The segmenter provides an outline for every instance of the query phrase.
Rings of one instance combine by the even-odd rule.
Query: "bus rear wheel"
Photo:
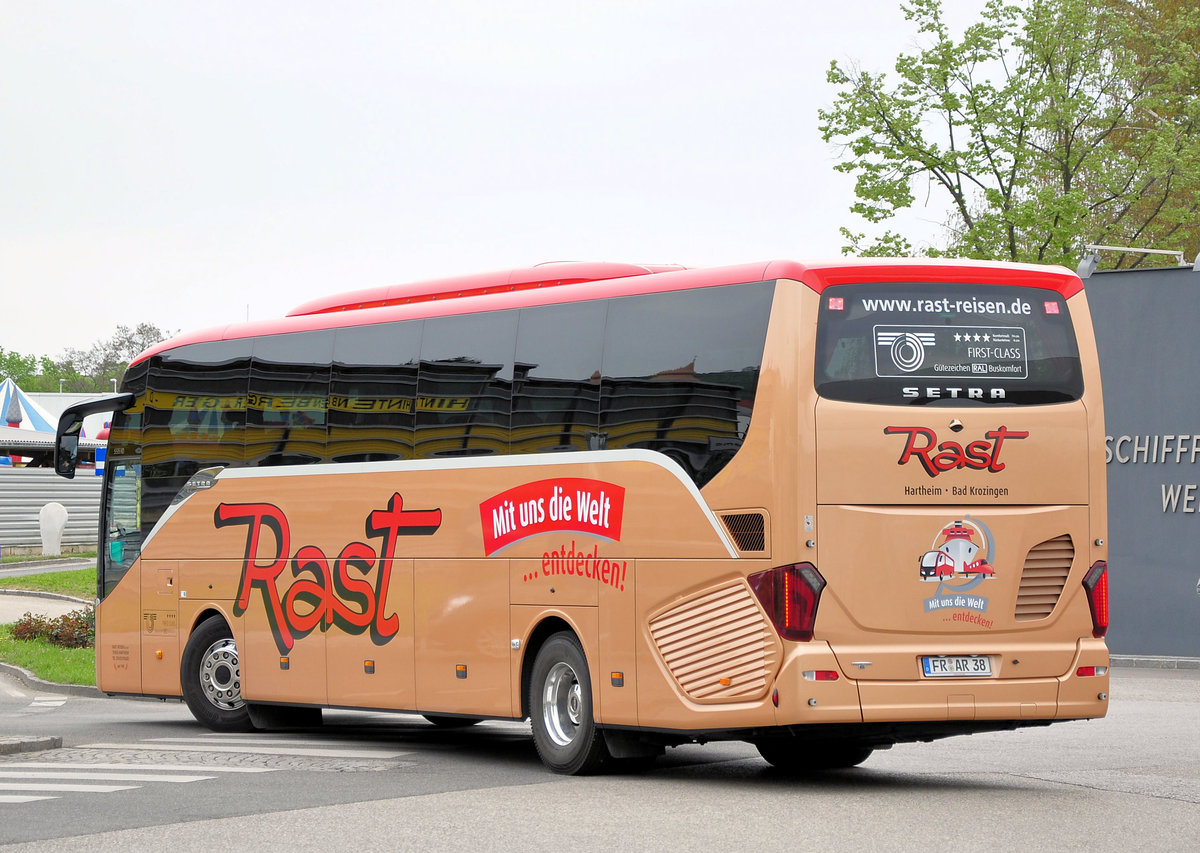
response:
[[[185,648],[181,664],[181,679],[184,699],[193,716],[203,725],[214,731],[249,731],[253,729],[248,708],[241,694],[241,679],[238,651],[229,627],[221,617],[214,616],[201,623],[192,634]]]
[[[546,766],[555,772],[571,775],[585,774],[596,771],[609,756],[602,733],[595,724],[589,668],[580,643],[570,632],[561,632],[550,637],[537,653],[533,666],[529,691],[529,704],[534,740],[538,755]]]
[[[773,766],[787,772],[804,773],[854,767],[864,762],[873,752],[873,748],[852,740],[818,742],[790,739],[765,739],[754,743],[762,757]]]

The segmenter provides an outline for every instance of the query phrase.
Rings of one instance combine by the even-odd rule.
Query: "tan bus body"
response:
[[[1106,562],[1104,430],[1097,361],[1082,284],[1067,270],[976,263],[852,262],[817,266],[785,262],[726,270],[666,271],[526,291],[509,283],[498,298],[472,291],[446,312],[473,313],[764,281],[774,282],[749,423],[715,428],[703,418],[672,424],[677,436],[715,430],[737,446],[713,477],[702,483],[681,454],[646,448],[654,429],[629,429],[630,441],[573,436],[573,452],[521,452],[515,417],[498,439],[515,452],[272,465],[213,464],[194,474],[130,555],[106,537],[101,558],[130,564],[103,596],[97,612],[97,679],[103,692],[189,698],[215,707],[210,726],[269,725],[271,709],[336,707],[415,711],[441,723],[533,717],[539,752],[554,770],[583,773],[616,758],[652,755],[672,743],[719,738],[752,740],[771,763],[800,768],[851,765],[891,743],[1105,715],[1108,689],[1104,604],[1089,595]],[[930,287],[1021,286],[1066,304],[1083,385],[1075,400],[993,406],[984,394],[1012,394],[1019,380],[988,382],[986,369],[1034,375],[1032,329],[939,316],[940,324],[1014,342],[985,352],[980,381],[902,376],[939,331],[920,323],[867,321],[875,351],[872,383],[899,382],[898,402],[860,402],[819,394],[822,310],[849,313],[855,285],[866,281],[903,295],[908,281]],[[271,334],[415,317],[430,316],[433,304],[361,297],[376,306],[341,312],[337,300],[276,324]],[[109,443],[170,455],[171,428],[153,434],[148,419],[122,433],[118,422]],[[201,335],[156,347],[142,362],[206,337]],[[780,631],[810,603],[816,621]],[[318,418],[318,439],[333,447],[335,426]],[[286,430],[262,433],[279,446],[302,439]],[[148,405],[145,391],[126,400],[130,413]],[[263,334],[231,327],[223,341]],[[583,659],[550,653],[575,643]]]

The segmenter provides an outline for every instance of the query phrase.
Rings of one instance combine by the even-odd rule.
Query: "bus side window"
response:
[[[147,371],[146,403],[142,417],[141,448],[142,505],[139,518],[145,532],[151,529],[174,497],[196,471],[213,466],[237,467],[246,463],[244,445],[247,387],[250,367],[249,338],[188,345],[151,358]],[[208,413],[194,418],[193,412]]]
[[[414,417],[417,394],[417,380],[423,321],[347,327],[336,331],[328,408],[328,455],[334,462],[349,462],[411,459],[414,454]]]
[[[590,450],[603,449],[599,428],[600,375],[607,308],[607,302],[598,301],[531,307],[520,311],[513,392],[512,453],[523,453]]]
[[[248,391],[246,429],[247,460],[253,465],[290,465],[325,461],[327,440],[326,417],[334,334],[328,330],[260,337],[254,341]]]
[[[774,283],[769,282],[623,297],[611,301],[606,329],[600,426],[610,448],[633,447],[657,450],[675,460],[699,486],[709,481],[739,450],[750,423],[774,291]]]
[[[415,455],[419,458],[451,456],[508,454],[511,400],[518,311],[493,312],[426,319],[422,340],[415,417]]]

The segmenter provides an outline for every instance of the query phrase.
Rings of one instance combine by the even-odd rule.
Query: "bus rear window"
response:
[[[824,398],[849,402],[896,405],[1038,405],[1079,400],[1083,390],[1080,360],[1066,299],[1051,289],[1004,285],[873,283],[831,286],[823,291],[819,310],[815,380],[817,392]]]

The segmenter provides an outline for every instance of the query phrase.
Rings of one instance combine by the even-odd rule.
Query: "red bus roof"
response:
[[[818,293],[838,284],[889,282],[968,282],[984,284],[1018,284],[1052,290],[1068,299],[1084,288],[1078,276],[1067,268],[964,260],[894,259],[879,258],[805,262],[781,260],[722,267],[693,269],[670,265],[652,266],[609,263],[553,263],[527,268],[361,290],[313,300],[294,309],[283,318],[221,326],[184,334],[149,348],[134,360],[135,364],[164,351],[189,344],[351,326],[616,297],[782,279],[799,281]]]
[[[483,273],[423,282],[410,283],[359,290],[312,300],[299,306],[288,313],[289,317],[310,314],[383,307],[442,299],[491,294],[629,277],[688,269],[677,265],[648,266],[617,263],[589,263],[553,262],[526,268],[497,273]]]

